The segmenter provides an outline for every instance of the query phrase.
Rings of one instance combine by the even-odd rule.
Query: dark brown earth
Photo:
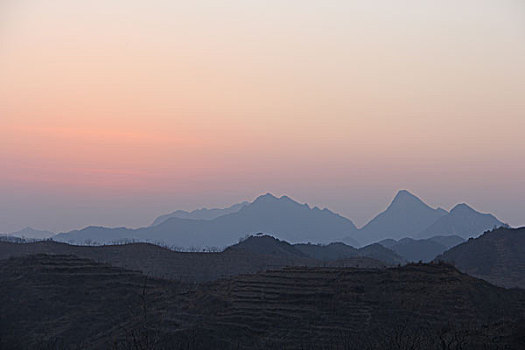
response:
[[[305,255],[288,243],[268,236],[250,238],[221,252],[179,252],[148,243],[134,243],[119,245],[93,246],[77,246],[51,241],[44,241],[29,243],[0,242],[0,259],[33,254],[52,254],[73,255],[127,269],[140,271],[149,276],[187,282],[197,282],[210,281],[240,274],[251,273],[288,266],[321,266],[325,265],[349,267],[385,267],[390,265],[369,257],[355,257],[351,259],[344,259],[340,261],[324,262]]]
[[[436,261],[442,260],[453,264],[460,270],[471,275],[485,280],[497,285],[509,288],[516,287],[525,288],[525,228],[514,229],[506,228],[501,228],[485,233],[477,238],[469,240],[447,251],[436,258]]]
[[[519,289],[507,290],[461,273],[452,266],[444,264],[425,264],[383,269],[316,267],[294,267],[238,276],[197,285],[146,277],[142,274],[67,255],[35,255],[0,260],[0,348],[43,349],[343,349],[519,349],[524,347],[525,291]]]

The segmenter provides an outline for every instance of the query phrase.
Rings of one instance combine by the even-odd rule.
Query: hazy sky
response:
[[[0,0],[0,233],[28,226],[59,231],[91,225],[138,226],[149,224],[155,216],[177,209],[227,205],[262,193],[287,194],[300,201],[332,209],[362,225],[387,205],[399,188],[409,189],[434,206],[450,207],[463,201],[482,211],[491,212],[512,225],[525,225],[525,2],[521,0],[350,1],[274,0],[211,1],[109,0]]]

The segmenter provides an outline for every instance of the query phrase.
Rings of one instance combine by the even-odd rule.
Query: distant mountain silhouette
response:
[[[357,248],[361,247],[362,245],[356,238],[352,237],[358,234],[359,231],[357,231],[357,233],[353,233],[353,236],[347,236],[340,239],[341,242],[352,247]]]
[[[339,240],[343,237],[354,235],[357,229],[351,221],[327,209],[311,208],[306,204],[301,204],[286,196],[278,198],[270,194],[266,194],[259,197],[252,203],[245,206],[237,212],[220,216],[212,220],[196,220],[171,218],[158,225],[139,229],[89,227],[84,229],[58,234],[55,239],[62,242],[81,243],[87,242],[108,243],[127,239],[154,242],[161,242],[165,244],[188,248],[193,247],[225,247],[238,241],[240,237],[262,232],[269,234],[292,243],[303,242],[328,243]]]
[[[260,196],[251,203],[243,202],[226,209],[203,209],[191,212],[177,211],[167,216],[160,216],[152,226],[138,229],[97,227],[93,226],[57,235],[55,240],[79,244],[105,244],[129,240],[159,243],[184,248],[226,247],[236,242],[243,237],[262,232],[293,243],[326,243],[342,242],[354,247],[358,247],[375,242],[382,241],[382,246],[388,247],[386,239],[393,239],[392,245],[402,238],[424,239],[437,236],[451,236],[455,235],[465,238],[479,235],[485,230],[505,225],[491,214],[480,214],[465,204],[457,205],[450,213],[440,208],[434,209],[406,190],[400,190],[386,210],[378,215],[362,228],[358,230],[350,220],[327,209],[312,208],[305,204],[301,204],[286,196],[278,198],[270,194]],[[429,253],[424,255],[424,261],[428,258],[431,251],[436,251],[437,245],[430,242],[426,242]],[[451,245],[438,242],[446,247]],[[198,217],[206,217],[206,219],[195,219]]]
[[[441,244],[447,248],[448,249],[449,249],[464,242],[466,240],[461,237],[456,235],[451,235],[447,236],[435,236],[428,238],[428,239]]]
[[[362,228],[357,236],[357,240],[362,243],[370,243],[390,238],[395,240],[405,237],[413,237],[447,214],[442,208],[434,209],[430,207],[417,197],[405,190],[401,190],[397,194],[392,202],[386,210],[378,215]]]
[[[384,249],[380,253],[374,249],[369,250],[364,248],[360,249],[356,249],[343,243],[331,243],[327,245],[315,244],[308,243],[308,244],[301,243],[292,245],[285,241],[280,240],[268,235],[256,235],[248,238],[226,249],[225,252],[233,250],[239,250],[249,251],[255,254],[262,254],[296,259],[299,258],[303,259],[307,258],[316,261],[309,266],[317,265],[341,267],[383,268],[405,262],[399,256],[392,251],[388,251]]]
[[[464,243],[452,248],[436,258],[436,261],[443,261],[452,263],[460,270],[473,276],[484,279],[489,282],[498,285],[506,287],[516,287],[525,288],[525,227],[516,229],[502,228],[487,232],[475,239],[470,239]]]
[[[164,215],[157,217],[154,221],[151,226],[155,226],[166,221],[171,218],[191,219],[198,220],[212,220],[220,216],[237,212],[250,203],[251,202],[245,201],[244,202],[238,203],[226,208],[214,208],[210,209],[204,208],[194,210],[190,212],[182,210],[178,210],[169,214]]]
[[[451,247],[465,241],[460,236],[439,236],[426,239],[420,239],[418,240],[410,238],[404,238],[398,241],[391,239],[378,242],[381,245],[392,250],[407,261],[412,262],[419,262],[417,261],[427,262],[431,261]]]
[[[55,233],[49,231],[39,230],[34,229],[30,227],[27,227],[23,229],[18,231],[6,234],[6,236],[21,238],[28,239],[44,239],[49,238],[55,235]]]
[[[299,257],[303,258],[310,257],[286,241],[280,240],[268,235],[258,235],[256,236],[251,236],[234,245],[229,247],[224,251],[239,250],[239,249],[252,252],[257,254],[274,255],[290,257]]]
[[[359,249],[354,248],[343,243],[336,242],[326,245],[304,244],[296,244],[293,246],[308,256],[323,261],[334,261],[357,257],[362,257],[371,258],[391,266],[405,263],[405,260],[393,251],[377,244],[373,244]]]
[[[417,237],[424,238],[440,235],[457,235],[465,239],[472,237],[477,237],[485,231],[506,225],[491,214],[484,214],[476,211],[464,203],[455,206],[447,215],[443,216],[430,226],[421,232]]]
[[[226,249],[226,251],[233,249],[243,249],[251,251],[258,254],[266,254],[299,257],[307,257],[315,259],[319,261],[333,262],[350,258],[370,258],[391,266],[406,263],[403,259],[393,251],[377,244],[373,244],[359,249],[350,246],[340,242],[336,242],[325,245],[319,244],[303,243],[299,243],[292,245],[287,242],[279,240],[271,236],[265,235],[259,236],[252,236],[241,242]]]

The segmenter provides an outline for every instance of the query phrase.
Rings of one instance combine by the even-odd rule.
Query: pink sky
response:
[[[408,188],[432,205],[448,208],[464,201],[513,225],[525,225],[525,7],[523,1],[323,1],[144,1],[4,0],[0,7],[0,232],[31,226],[59,231],[90,225],[142,226],[164,212],[207,206],[224,206],[267,192],[286,194],[301,201],[333,209],[361,225],[386,206],[398,189]]]

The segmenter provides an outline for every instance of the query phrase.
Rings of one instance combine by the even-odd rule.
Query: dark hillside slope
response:
[[[279,240],[271,236],[265,235],[256,235],[248,238],[226,249],[225,252],[241,249],[256,254],[276,255],[284,257],[305,258],[317,261],[313,264],[309,264],[309,266],[327,265],[321,262],[331,262],[330,266],[339,266],[337,262],[340,260],[346,260],[345,267],[351,257],[356,264],[362,257],[363,262],[373,260],[380,262],[382,266],[391,266],[406,263],[401,257],[391,250],[385,248],[377,244],[373,244],[359,249],[356,249],[343,243],[331,243],[327,245],[315,244],[296,244],[292,245],[288,242]],[[292,265],[305,265],[300,263]]]
[[[388,269],[317,268],[295,267],[236,277],[190,287],[183,284],[145,278],[139,274],[71,256],[53,256],[39,255],[0,261],[0,343],[4,348],[56,349],[264,349],[442,349],[443,342],[450,343],[452,349],[521,349],[523,344],[525,292],[519,289],[505,290],[459,272],[449,264],[409,265],[405,267]]]
[[[384,247],[377,243],[374,243],[359,249],[360,255],[376,259],[384,262],[390,265],[395,265],[404,264],[407,262],[396,253],[390,249]]]
[[[225,252],[238,251],[248,251],[256,254],[275,255],[286,257],[301,258],[308,258],[309,256],[305,254],[298,249],[296,247],[285,241],[280,240],[268,235],[257,235],[255,236],[251,236],[241,241],[237,244],[231,246],[226,249]]]
[[[427,262],[432,261],[435,257],[444,252],[447,248],[443,245],[437,242],[430,240],[417,240],[409,238],[405,238],[400,240],[394,245],[389,248],[394,251],[408,261],[413,262],[420,262],[418,261]]]
[[[437,236],[427,239],[420,239],[404,238],[398,241],[390,239],[377,242],[382,245],[392,250],[407,261],[412,262],[429,262],[433,260],[448,249],[465,241],[460,236]]]
[[[323,261],[334,261],[342,259],[355,258],[360,257],[371,258],[382,262],[388,266],[392,266],[405,263],[405,260],[395,252],[378,244],[373,244],[357,249],[342,243],[337,242],[326,245],[302,244],[295,244],[294,247],[310,257]]]
[[[134,325],[140,322],[141,297],[147,277],[140,273],[122,269],[69,255],[34,255],[0,261],[0,349],[33,349],[108,348],[111,337],[120,333],[119,327]],[[147,292],[151,300],[158,298],[168,286],[167,281],[147,279]]]
[[[446,332],[444,326],[472,331],[472,336],[476,332],[474,325],[489,324],[507,317],[516,320],[515,327],[524,315],[524,292],[507,291],[461,273],[449,265],[410,265],[399,268],[377,270],[318,268],[305,268],[297,267],[238,277],[225,281],[219,281],[213,285],[213,302],[206,303],[210,294],[200,290],[197,295],[196,308],[202,312],[216,305],[222,305],[212,318],[207,318],[206,325],[219,337],[237,338],[249,346],[254,346],[262,330],[264,342],[261,348],[280,343],[293,344],[290,348],[313,347],[343,348],[342,343],[352,344],[355,349],[363,348],[364,344],[359,344],[359,336],[366,336],[368,344],[380,343],[372,348],[440,348],[441,344],[435,344],[429,339],[421,343],[409,344],[421,335],[423,328],[430,339],[433,332]],[[490,340],[489,330],[485,329],[484,337],[468,341],[473,350]],[[397,337],[403,338],[406,344],[391,343]]]
[[[390,255],[386,254],[382,255],[384,261],[362,254],[354,248],[341,243],[332,243],[328,245],[297,244],[292,245],[287,242],[279,240],[271,236],[265,235],[252,236],[226,249],[225,252],[235,251],[239,250],[256,254],[263,254],[273,256],[280,256],[284,258],[292,259],[297,263],[289,264],[289,266],[321,266],[344,267],[379,268],[383,268],[397,264],[398,257],[392,251]],[[392,257],[396,263],[392,263]]]
[[[483,279],[500,286],[525,288],[525,228],[512,229],[508,228],[501,228],[485,233],[476,239],[472,239],[449,250],[436,258],[436,261],[440,260],[452,263],[459,269],[464,272]]]
[[[445,236],[436,236],[428,238],[428,239],[443,245],[448,249],[449,249],[466,241],[465,240],[465,239],[456,235],[447,235]]]
[[[294,256],[292,255],[256,253],[242,249],[229,249],[223,252],[214,253],[178,252],[147,243],[135,243],[119,245],[97,246],[77,246],[51,241],[44,241],[31,243],[18,243],[0,242],[0,259],[17,256],[36,254],[70,254],[119,267],[140,271],[150,276],[162,278],[192,282],[208,281],[239,274],[250,273],[287,266],[302,265],[316,265],[320,262],[303,255]]]
[[[340,259],[343,259],[360,256],[359,250],[343,243],[335,242],[327,245],[311,244],[295,244],[294,247],[308,256],[309,256],[322,261],[332,261]]]

